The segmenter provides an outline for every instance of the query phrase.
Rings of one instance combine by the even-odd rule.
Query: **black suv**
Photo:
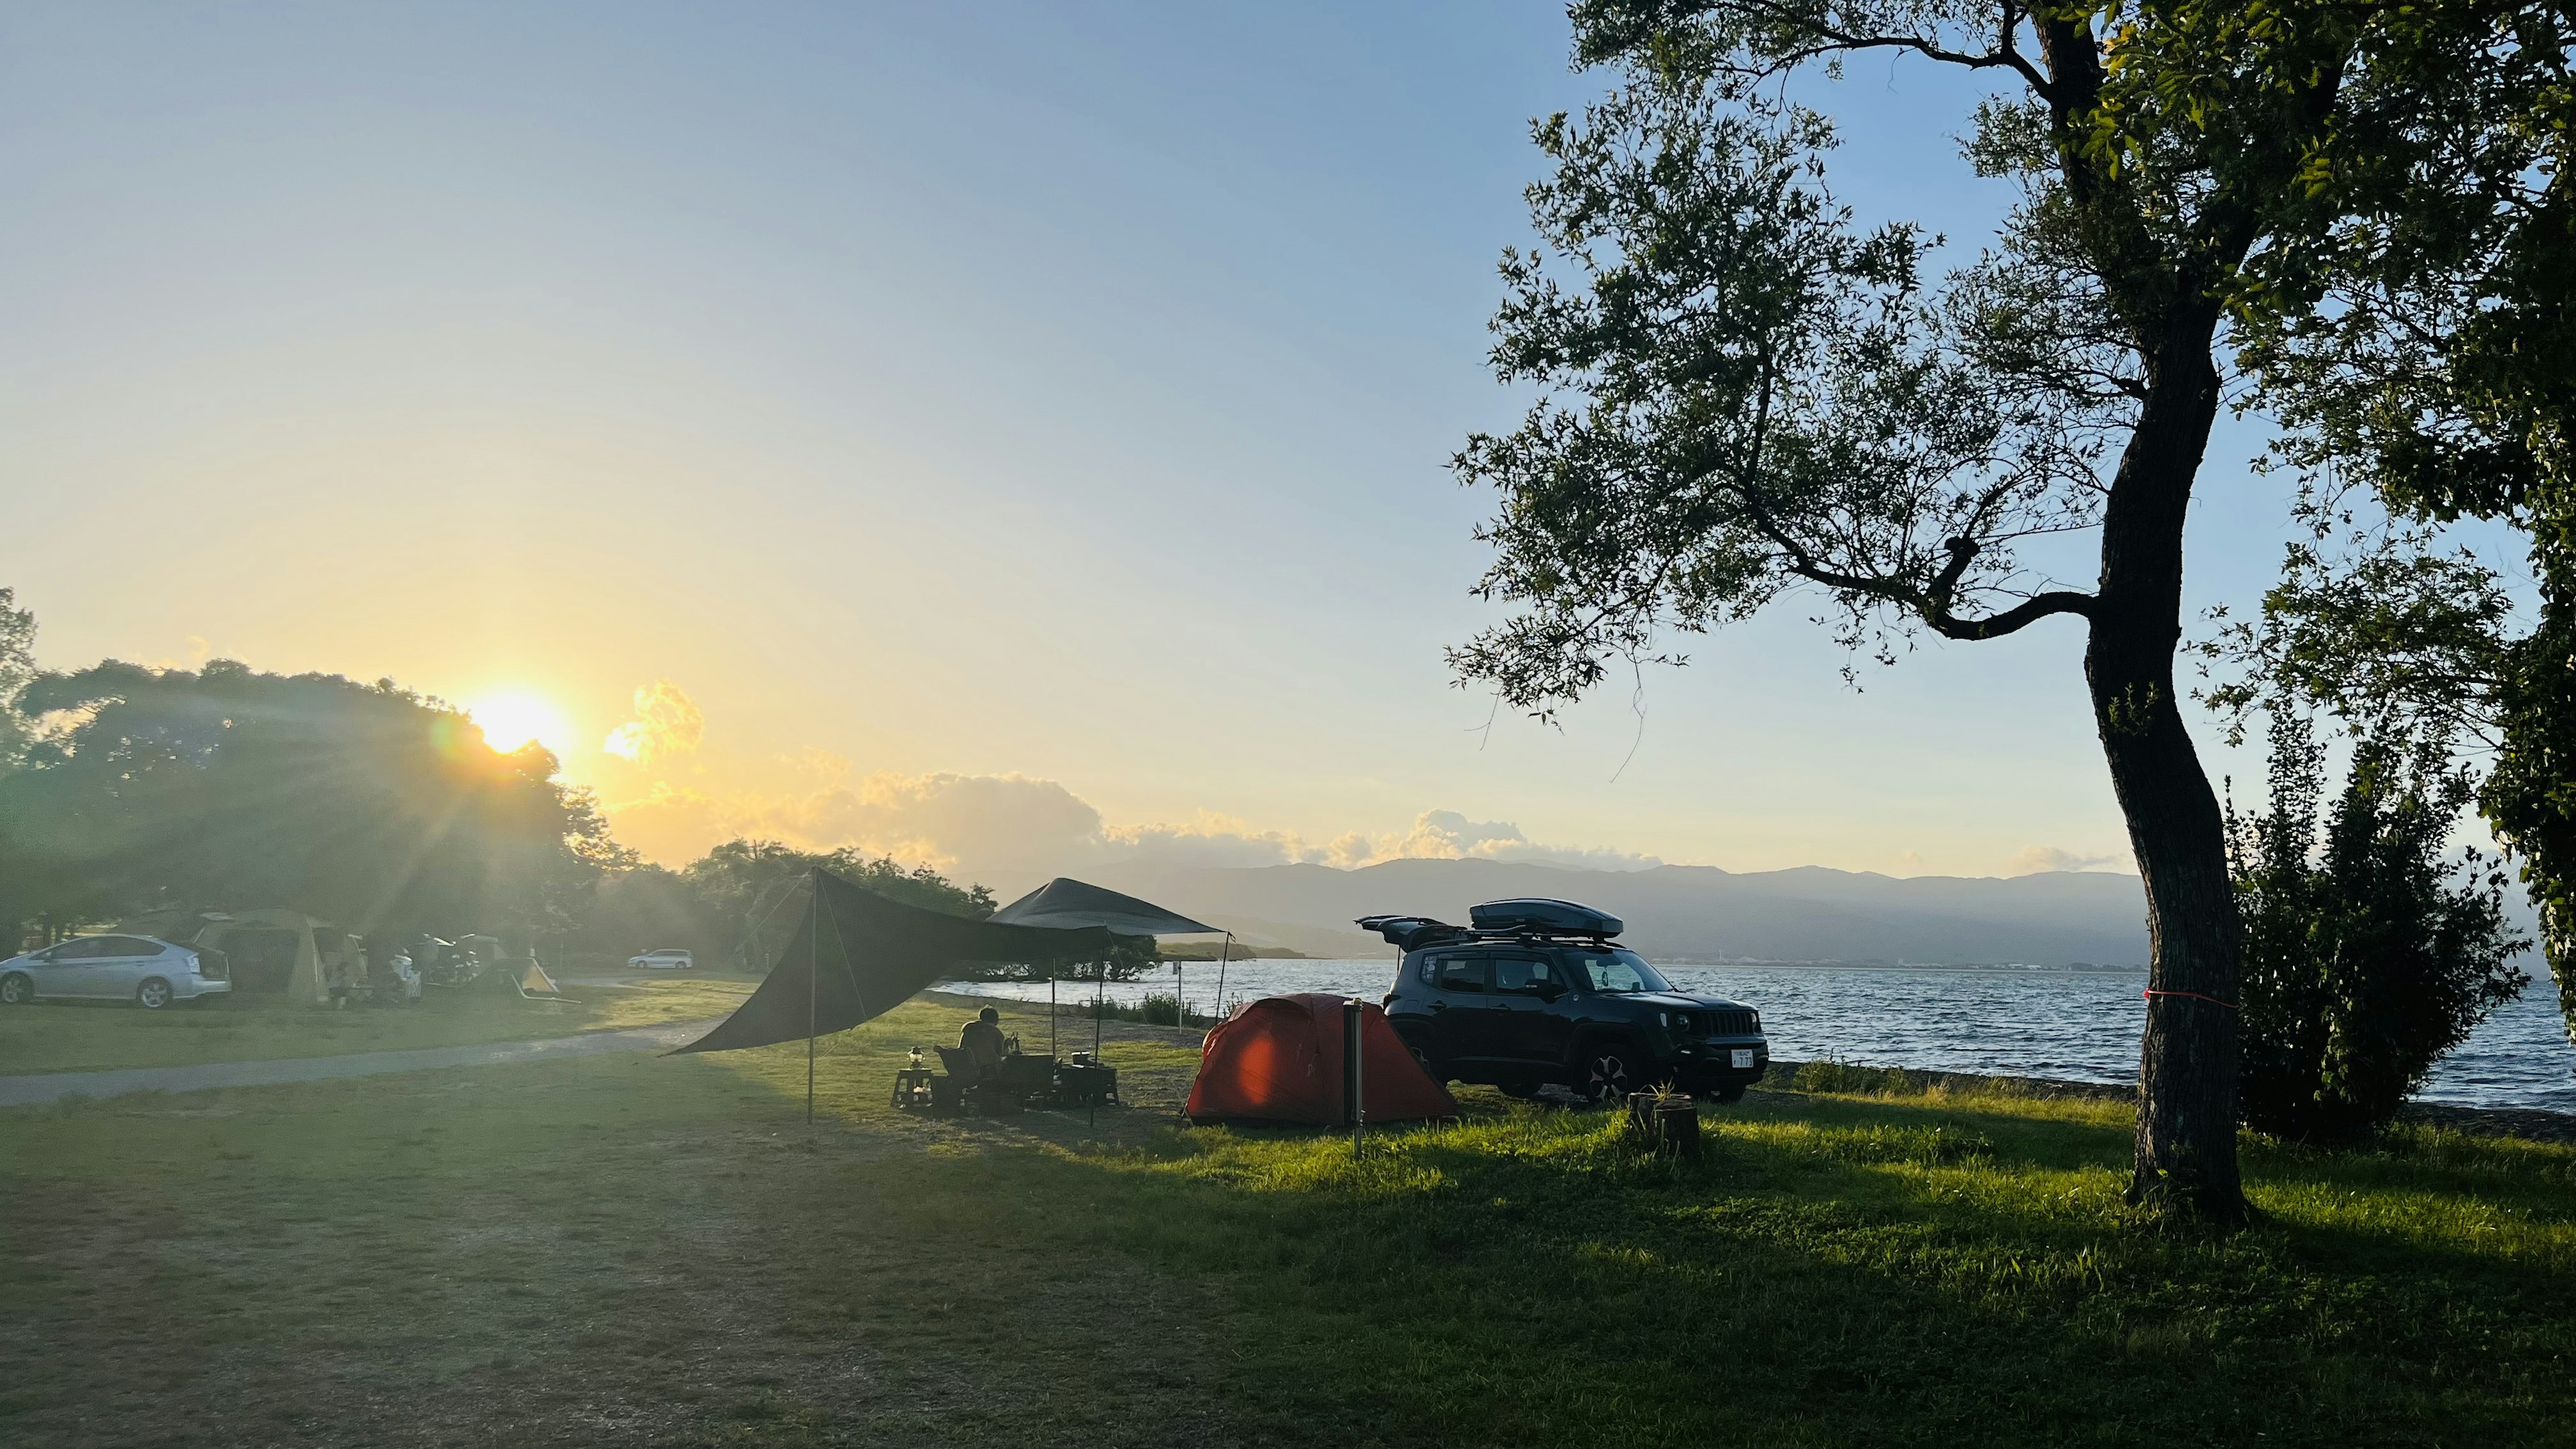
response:
[[[1420,917],[1366,917],[1357,923],[1405,949],[1401,969],[1382,1003],[1394,1030],[1435,1079],[1491,1084],[1514,1096],[1529,1096],[1548,1083],[1562,1084],[1589,1102],[1619,1101],[1630,1091],[1667,1084],[1723,1102],[1735,1102],[1767,1069],[1768,1051],[1757,1011],[1734,1001],[1679,992],[1641,956],[1609,940],[1624,928],[1617,918],[1574,903],[1537,899],[1490,902],[1472,908],[1470,929]]]

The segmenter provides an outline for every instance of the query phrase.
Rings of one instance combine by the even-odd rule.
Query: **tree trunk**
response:
[[[2175,688],[2174,656],[2181,638],[2182,541],[2190,494],[2220,396],[2209,349],[2215,318],[2174,324],[2151,372],[2154,382],[2112,486],[2105,512],[2101,584],[2086,654],[2086,675],[2110,772],[2147,892],[2151,955],[2147,1022],[2142,1043],[2131,1202],[2231,1227],[2246,1215],[2236,1155],[2238,1043],[2236,1010],[2239,976],[2237,919],[2218,804],[2183,721]]]

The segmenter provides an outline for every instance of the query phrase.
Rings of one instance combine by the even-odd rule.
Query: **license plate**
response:
[[[1754,1065],[1754,1051],[1750,1049],[1737,1049],[1732,1051],[1732,1066],[1737,1069],[1751,1069]]]

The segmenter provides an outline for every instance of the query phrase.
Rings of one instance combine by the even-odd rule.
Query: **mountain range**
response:
[[[2051,872],[2007,878],[1897,877],[1812,867],[1742,874],[1703,866],[1666,866],[1640,871],[1604,871],[1479,859],[1401,859],[1349,870],[1307,864],[1246,868],[1193,868],[1132,861],[1090,868],[1085,878],[1235,931],[1246,940],[1329,956],[1391,956],[1393,948],[1350,924],[1362,915],[1414,913],[1465,924],[1472,903],[1518,895],[1578,900],[1624,918],[1624,942],[1651,957],[1665,960],[2143,966],[2148,954],[2141,881],[2131,874]]]

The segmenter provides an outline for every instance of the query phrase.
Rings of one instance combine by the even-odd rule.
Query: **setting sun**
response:
[[[466,711],[483,731],[487,743],[497,752],[512,753],[533,740],[560,755],[571,732],[562,714],[550,702],[527,692],[513,691],[487,696],[466,704]]]

